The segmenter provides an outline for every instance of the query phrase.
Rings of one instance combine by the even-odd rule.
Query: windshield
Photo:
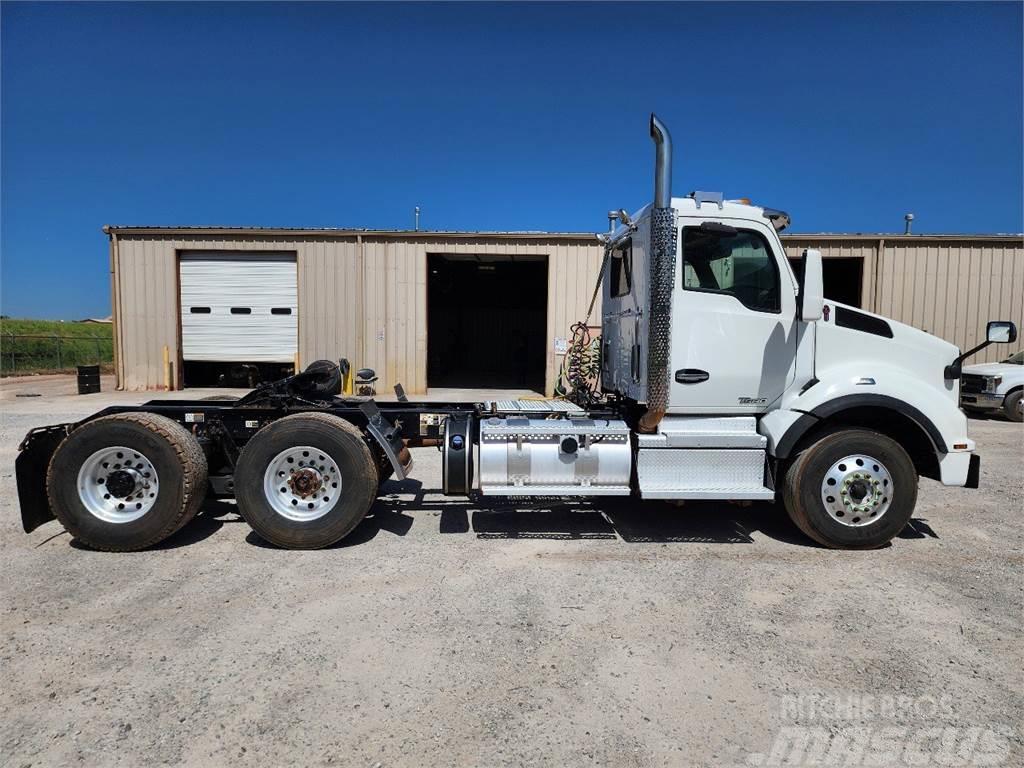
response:
[[[1024,365],[1024,350],[1021,350],[1007,358],[1007,359],[1002,362],[1014,364]]]

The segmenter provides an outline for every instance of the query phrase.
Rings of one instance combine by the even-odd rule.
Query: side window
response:
[[[610,296],[615,298],[627,295],[631,289],[631,239],[627,239],[611,251],[609,267],[610,273]]]
[[[713,225],[702,227],[687,227],[683,229],[682,243],[683,259],[683,288],[689,290],[723,293],[736,297],[742,304],[755,311],[780,312],[780,280],[776,261],[765,238],[757,232]]]

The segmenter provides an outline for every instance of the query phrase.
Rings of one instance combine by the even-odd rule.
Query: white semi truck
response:
[[[369,511],[383,479],[411,472],[410,445],[438,444],[443,454],[441,484],[446,495],[480,494],[482,505],[491,497],[561,497],[630,496],[645,500],[782,501],[795,524],[813,540],[834,548],[878,548],[899,533],[913,514],[920,476],[951,486],[977,487],[981,462],[958,404],[961,361],[968,356],[941,339],[899,323],[823,298],[821,255],[806,250],[798,277],[791,268],[777,233],[790,222],[785,213],[708,193],[671,196],[672,145],[665,126],[652,114],[650,128],[656,147],[655,200],[631,216],[620,211],[618,228],[599,236],[604,242],[599,378],[573,375],[568,399],[445,403],[386,402],[339,396],[337,367],[321,362],[295,376],[259,387],[238,401],[178,400],[109,408],[80,422],[35,429],[25,437],[16,465],[23,525],[27,532],[55,517],[77,538],[98,550],[133,550],[151,546],[189,522],[207,495],[235,498],[239,512],[261,537],[284,548],[318,548],[346,537]],[[989,322],[985,343],[1013,341],[1018,333],[1012,322]]]

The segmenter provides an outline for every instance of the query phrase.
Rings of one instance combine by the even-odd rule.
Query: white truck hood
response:
[[[994,363],[975,364],[962,367],[963,373],[975,374],[988,376],[1018,374],[1024,373],[1024,368],[1020,365],[1011,363],[1000,362]]]

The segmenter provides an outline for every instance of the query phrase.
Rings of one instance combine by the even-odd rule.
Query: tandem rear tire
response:
[[[207,484],[207,465],[205,456],[196,438],[181,425],[162,416],[141,412],[112,415],[96,419],[75,430],[59,445],[52,458],[47,472],[47,491],[51,507],[58,520],[75,538],[95,549],[109,551],[133,551],[153,546],[178,530],[193,518],[205,496]]]
[[[245,446],[239,458],[235,474],[236,499],[240,513],[260,537],[273,544],[287,549],[315,549],[332,545],[350,533],[366,515],[374,501],[379,483],[377,463],[362,433],[351,424],[337,417],[322,413],[303,413],[282,418],[261,429]]]
[[[783,500],[789,516],[801,531],[820,544],[837,549],[871,549],[885,545],[907,525],[916,505],[918,478],[913,462],[902,447],[889,437],[866,429],[844,429],[827,435],[804,449],[786,471],[783,486]]]

